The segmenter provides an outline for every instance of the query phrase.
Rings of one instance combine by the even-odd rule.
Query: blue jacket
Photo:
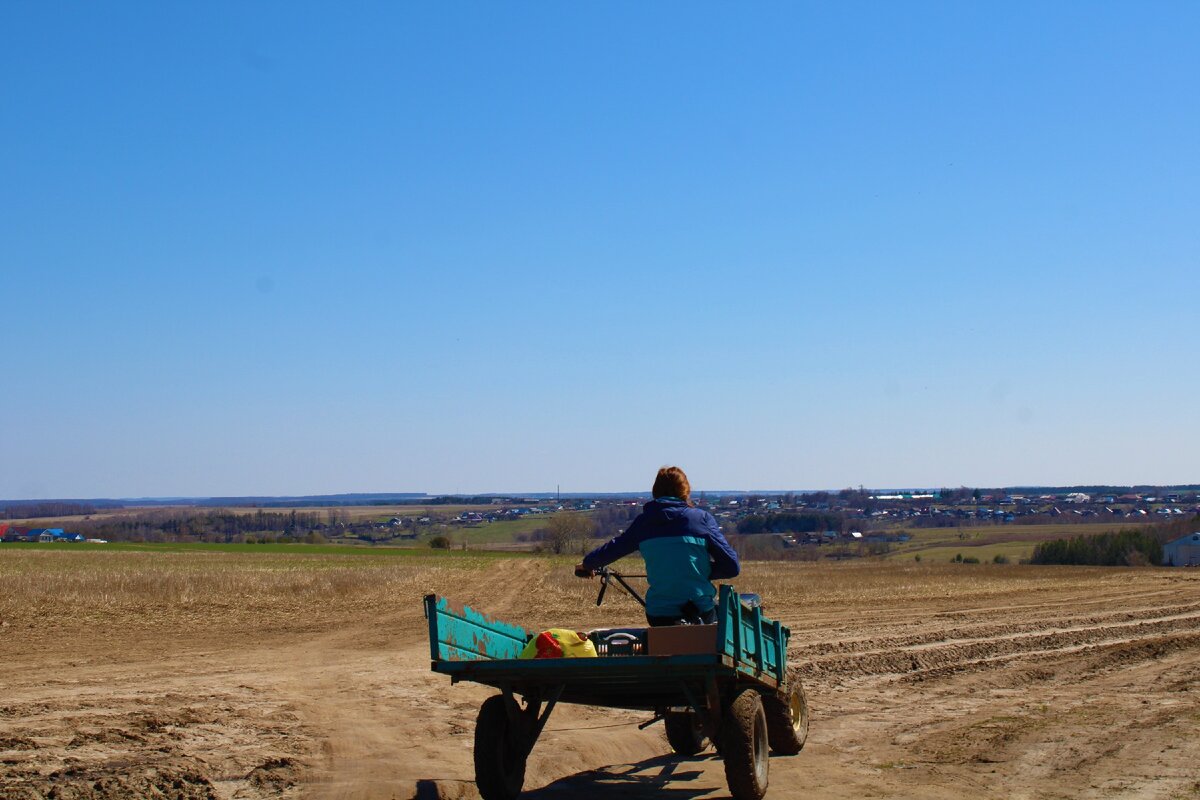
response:
[[[639,549],[645,562],[649,586],[646,597],[648,616],[668,616],[676,614],[690,599],[701,613],[714,608],[714,588],[709,579],[733,578],[740,573],[740,565],[736,554],[721,533],[715,518],[705,510],[694,508],[676,498],[659,498],[645,504],[643,511],[623,533],[586,555],[581,563],[589,569],[599,569]]]

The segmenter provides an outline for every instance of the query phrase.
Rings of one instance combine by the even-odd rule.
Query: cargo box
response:
[[[709,654],[717,652],[717,624],[707,625],[680,625],[648,628],[647,633],[647,653],[652,656],[669,655]]]

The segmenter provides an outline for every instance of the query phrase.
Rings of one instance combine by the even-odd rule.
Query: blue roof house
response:
[[[27,537],[29,541],[33,541],[45,543],[58,542],[81,542],[86,540],[81,534],[73,533],[65,533],[63,529],[59,528],[52,528],[50,529],[33,529],[28,532]]]

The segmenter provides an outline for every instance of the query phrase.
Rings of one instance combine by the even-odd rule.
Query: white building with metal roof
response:
[[[1196,532],[1172,541],[1164,545],[1162,563],[1166,566],[1200,566],[1200,532]]]

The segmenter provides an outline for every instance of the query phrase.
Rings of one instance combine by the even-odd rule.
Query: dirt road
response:
[[[419,597],[426,590],[442,591],[534,628],[570,622],[580,627],[636,620],[636,610],[626,601],[596,610],[591,586],[576,584],[534,559],[497,571],[428,570],[380,590],[344,588],[318,608],[279,613],[280,599],[260,603],[261,614],[219,613],[220,601],[194,601],[185,609],[128,606],[84,625],[68,616],[22,615],[20,602],[4,606],[0,627],[0,798],[421,798],[475,798],[471,750],[475,712],[492,690],[431,674]],[[744,580],[793,631],[789,659],[803,668],[813,716],[808,745],[798,757],[772,759],[770,797],[1200,798],[1200,573],[1160,570],[1081,570],[988,566],[926,568],[751,565]],[[728,797],[721,762],[710,754],[684,759],[671,758],[659,728],[637,731],[642,715],[566,706],[557,710],[530,760],[525,790],[535,800],[604,796],[685,800]]]

